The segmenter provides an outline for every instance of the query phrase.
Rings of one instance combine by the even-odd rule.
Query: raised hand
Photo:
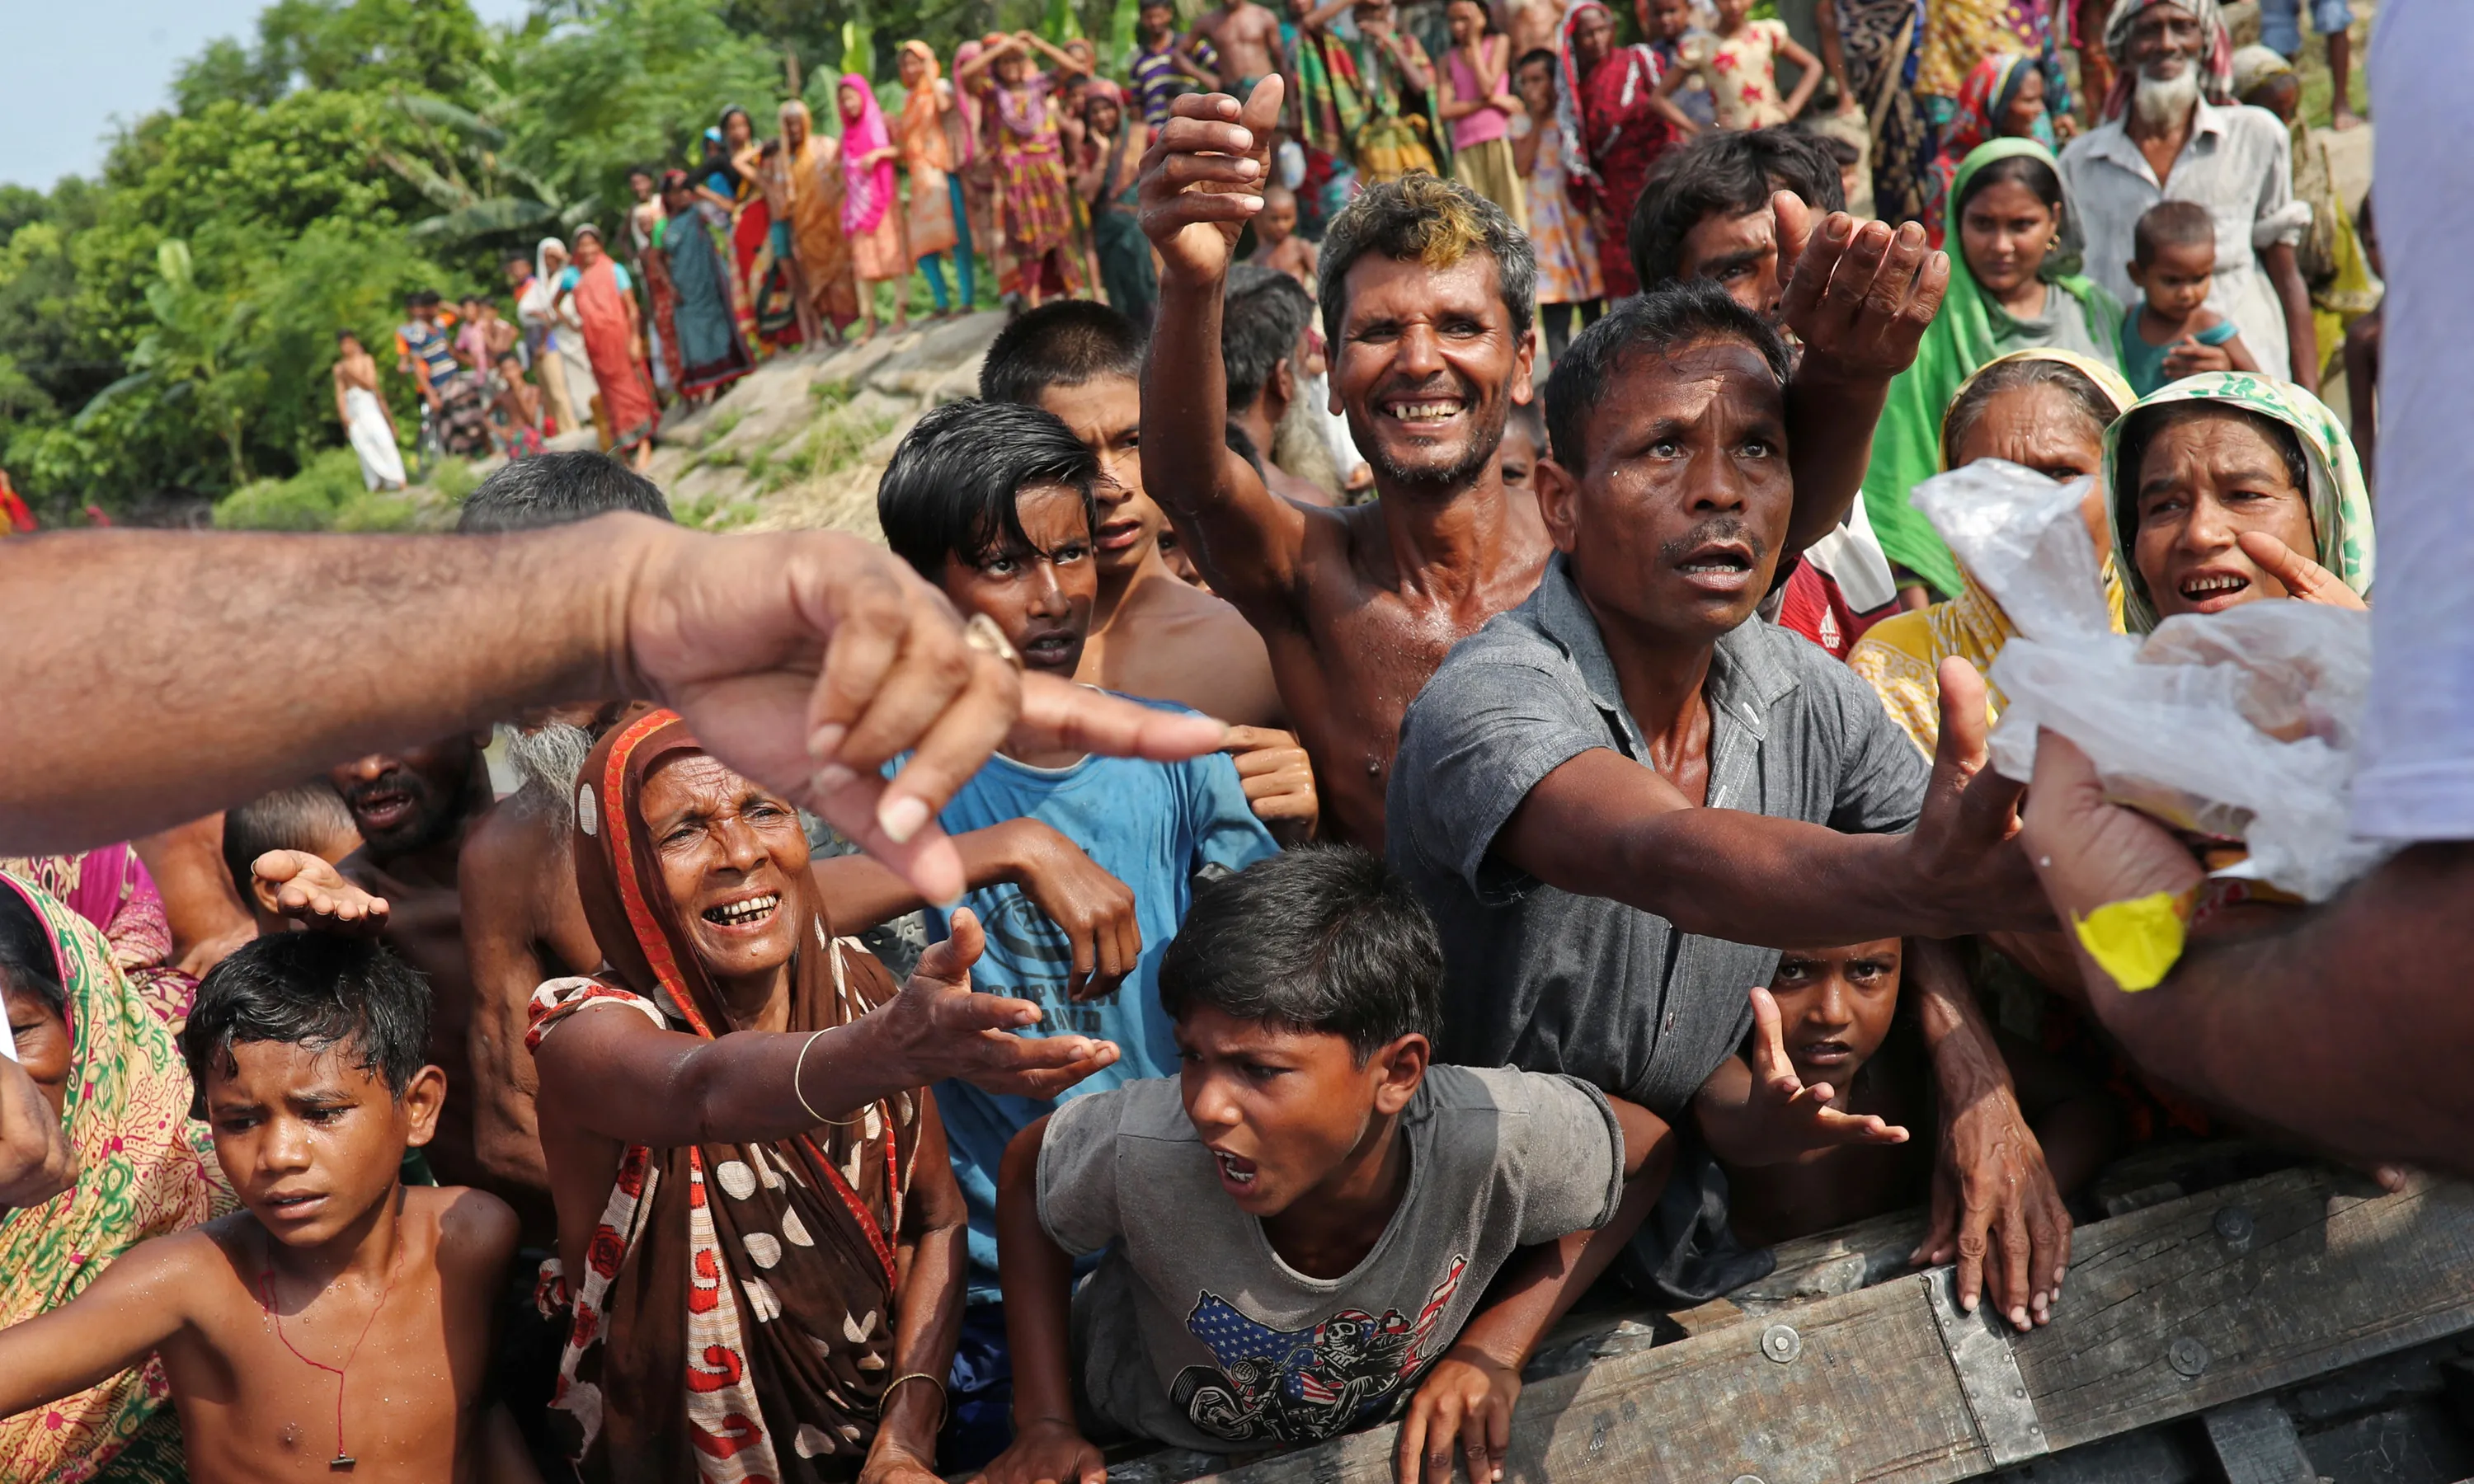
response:
[[[272,890],[276,911],[313,929],[344,937],[374,939],[384,930],[390,906],[385,898],[374,896],[343,876],[332,864],[312,853],[295,850],[272,850],[258,856],[252,864],[253,878]]]
[[[883,1038],[884,1054],[905,1068],[901,1083],[920,1086],[957,1077],[996,1095],[1051,1097],[1118,1060],[1119,1048],[1111,1042],[1075,1035],[1030,1039],[1008,1033],[1038,1023],[1042,1011],[1030,1001],[971,992],[969,970],[983,951],[984,934],[974,913],[962,909],[954,913],[950,937],[929,948],[900,993],[866,1017]]]
[[[1197,283],[1213,283],[1225,275],[1243,227],[1262,206],[1261,192],[1268,178],[1271,138],[1280,112],[1285,83],[1276,73],[1260,81],[1243,108],[1228,94],[1189,94],[1172,101],[1170,117],[1142,157],[1137,190],[1142,229],[1161,255],[1164,273]]]
[[[1850,1144],[1888,1145],[1905,1142],[1909,1132],[1874,1114],[1854,1115],[1829,1106],[1839,1092],[1828,1083],[1805,1084],[1784,1049],[1782,1017],[1774,997],[1764,987],[1751,990],[1756,1028],[1750,1043],[1751,1097],[1746,1110],[1753,1119],[1755,1148],[1769,1152],[1768,1160],[1747,1160],[1742,1162],[1781,1162],[1805,1153]]]
[[[1972,664],[1953,656],[1939,666],[1941,731],[1923,809],[1907,846],[1907,862],[1914,874],[1913,900],[1947,935],[1996,930],[2036,930],[2051,926],[2051,916],[2017,841],[2017,807],[2025,787],[1989,769],[1986,743],[1987,723],[1984,681]]]
[[[2294,551],[2278,538],[2265,531],[2245,531],[2236,538],[2243,550],[2266,572],[2276,579],[2292,598],[2323,605],[2367,611],[2367,603],[2340,577],[2311,558]]]
[[[1020,823],[1023,853],[1015,878],[1024,895],[1068,936],[1071,956],[1068,996],[1078,1002],[1113,993],[1138,966],[1143,945],[1134,895],[1123,882],[1092,861],[1080,848],[1050,826],[1027,820]]]
[[[1806,347],[1798,374],[1825,374],[1845,379],[1887,381],[1913,363],[1924,331],[1938,311],[1951,278],[1948,254],[1929,249],[1924,228],[1910,222],[1894,228],[1880,222],[1858,223],[1845,212],[1833,212],[1814,227],[1809,210],[1794,193],[1780,191],[1772,197],[1779,260],[1788,268],[1781,302],[1782,319]]]

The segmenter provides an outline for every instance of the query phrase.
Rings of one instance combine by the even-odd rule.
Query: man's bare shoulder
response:
[[[530,783],[497,802],[478,819],[468,832],[459,853],[459,876],[479,873],[496,882],[532,881],[542,868],[563,861],[568,854],[568,826],[556,802],[546,797],[540,784]]]
[[[465,1186],[406,1186],[405,1215],[426,1222],[436,1233],[435,1257],[442,1273],[495,1285],[514,1254],[521,1234],[521,1220],[508,1203],[484,1191]]]

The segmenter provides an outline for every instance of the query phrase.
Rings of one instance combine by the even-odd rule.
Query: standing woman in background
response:
[[[873,338],[876,328],[877,284],[893,284],[893,328],[897,333],[908,328],[906,290],[910,259],[902,237],[903,217],[896,180],[895,161],[898,154],[869,82],[858,73],[845,73],[837,87],[837,105],[842,122],[841,165],[845,189],[840,214],[855,274],[861,344]]]
[[[1889,223],[1921,220],[1930,230],[1935,219],[1928,215],[1924,180],[1932,136],[1913,91],[1921,52],[1925,0],[1822,0],[1815,10],[1823,64],[1839,90],[1842,111],[1864,119],[1871,138],[1871,170],[1876,216]]]
[[[1522,186],[1509,136],[1511,118],[1520,108],[1512,84],[1511,41],[1494,24],[1482,0],[1450,0],[1446,14],[1451,43],[1441,69],[1443,86],[1438,112],[1452,133],[1452,176],[1502,208],[1519,229],[1526,232],[1529,227]]]
[[[840,326],[857,317],[860,297],[852,283],[852,246],[845,229],[843,160],[840,141],[817,133],[806,103],[793,99],[780,106],[781,134],[778,170],[781,193],[787,204],[786,219],[775,227],[776,247],[797,270],[791,285],[803,342],[811,345],[838,343]]]
[[[640,365],[643,338],[640,313],[626,270],[608,256],[599,227],[589,225],[577,227],[575,260],[560,278],[561,308],[571,305],[601,394],[601,407],[610,421],[610,449],[640,472],[649,464],[658,413]]]
[[[548,346],[553,353],[545,359],[556,363],[544,372],[544,387],[560,386],[567,412],[561,419],[561,431],[573,431],[589,424],[596,430],[601,448],[611,447],[612,431],[583,338],[581,323],[562,298],[561,284],[568,272],[570,257],[564,243],[555,238],[544,238],[537,248],[536,275],[520,306],[520,318],[530,323],[536,303]],[[561,401],[553,398],[553,416],[561,414]]]
[[[1088,203],[1099,272],[1109,303],[1148,328],[1157,302],[1157,279],[1148,240],[1139,227],[1136,193],[1139,163],[1151,133],[1139,115],[1129,112],[1124,91],[1107,79],[1094,79],[1088,85],[1084,102],[1086,137],[1076,183],[1077,194]]]
[[[937,59],[926,42],[915,39],[904,42],[897,57],[906,97],[900,123],[900,157],[910,180],[910,197],[904,222],[909,253],[927,279],[939,319],[953,313],[946,287],[942,254],[954,253],[960,312],[968,313],[977,305],[972,239],[959,169],[969,158],[968,135],[951,84],[939,77]]]

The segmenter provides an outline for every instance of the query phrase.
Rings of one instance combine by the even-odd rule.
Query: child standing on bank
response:
[[[224,1172],[244,1209],[132,1249],[67,1305],[0,1332],[0,1416],[26,1410],[159,1354],[180,1414],[189,1472],[201,1484],[350,1475],[364,1480],[537,1481],[508,1413],[485,1392],[492,1350],[489,1313],[518,1242],[518,1218],[500,1200],[471,1188],[403,1186],[399,1172],[405,1150],[429,1141],[447,1090],[442,1070],[424,1064],[431,995],[422,977],[378,945],[320,932],[263,936],[238,949],[206,977],[180,1041]]]
[[[2212,215],[2202,204],[2186,201],[2165,201],[2147,209],[2136,224],[2129,275],[2144,297],[2126,312],[2120,337],[2121,370],[2136,394],[2145,396],[2172,381],[2207,371],[2261,371],[2233,322],[2206,306],[2216,262],[2216,229]]]
[[[1750,0],[1715,0],[1717,22],[1713,31],[1687,36],[1679,46],[1680,65],[1668,71],[1661,84],[1661,94],[1671,100],[1692,80],[1709,89],[1716,125],[1723,129],[1752,130],[1784,124],[1800,114],[1824,75],[1817,58],[1792,39],[1783,21],[1749,19]],[[1794,91],[1782,100],[1776,75],[1776,61],[1783,58],[1802,70]]]
[[[1317,291],[1318,252],[1316,245],[1296,233],[1299,207],[1294,191],[1275,183],[1264,189],[1264,207],[1254,220],[1256,246],[1249,262],[1291,275],[1312,297]]]

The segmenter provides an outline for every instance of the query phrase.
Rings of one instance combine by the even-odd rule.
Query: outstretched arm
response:
[[[199,1281],[192,1259],[213,1251],[212,1238],[192,1231],[141,1243],[121,1256],[70,1303],[0,1331],[0,1418],[75,1394],[138,1363],[180,1331],[188,1322],[188,1300]]]
[[[1221,345],[1224,284],[1241,228],[1261,207],[1271,134],[1280,109],[1284,84],[1274,76],[1259,83],[1241,113],[1235,99],[1220,94],[1181,96],[1142,160],[1139,193],[1142,227],[1162,258],[1161,303],[1142,381],[1141,452],[1145,486],[1171,512],[1214,591],[1234,603],[1261,627],[1266,611],[1285,611],[1301,568],[1308,515],[1271,492],[1249,464],[1227,449],[1225,437],[1227,402]]]
[[[0,850],[49,853],[138,835],[284,785],[345,757],[413,745],[546,703],[640,696],[679,707],[716,756],[828,820],[940,901],[960,895],[961,866],[934,815],[1006,736],[1108,754],[1179,758],[1219,747],[1225,728],[1016,671],[968,643],[953,608],[890,553],[848,537],[814,532],[747,538],[703,536],[637,515],[612,515],[551,530],[486,537],[347,537],[95,531],[38,535],[0,544],[0,632],[44,634],[45,644],[0,646]],[[210,719],[183,730],[65,727],[62,717],[150,712]],[[385,646],[327,639],[382,629],[394,636]],[[909,748],[913,757],[890,781],[878,769]],[[79,664],[72,656],[107,652],[112,665]]]
[[[998,1202],[999,1260],[1008,1343],[1014,1363],[1013,1442],[982,1473],[981,1484],[1104,1484],[1107,1467],[1101,1453],[1079,1433],[1073,1395],[1074,1367],[1070,1350],[1070,1302],[1074,1262],[1042,1225],[1038,1206],[1038,1165],[1049,1120],[1043,1116],[1012,1138],[1000,1163]]]

